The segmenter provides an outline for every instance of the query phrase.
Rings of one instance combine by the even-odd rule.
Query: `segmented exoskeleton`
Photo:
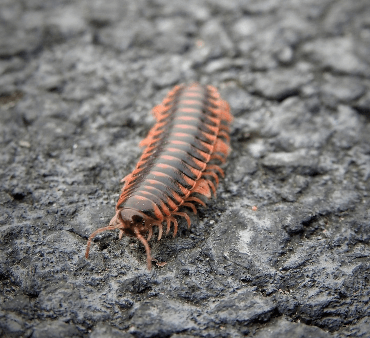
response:
[[[229,125],[232,120],[228,103],[220,98],[218,91],[213,86],[205,86],[195,83],[191,85],[183,85],[175,86],[168,94],[161,104],[155,107],[152,111],[157,121],[147,136],[139,145],[146,147],[134,171],[123,179],[124,185],[116,207],[116,213],[108,226],[98,229],[89,237],[86,252],[86,258],[88,257],[92,239],[98,234],[107,230],[119,229],[119,239],[124,234],[138,238],[144,246],[147,254],[147,267],[151,268],[152,259],[148,242],[153,234],[153,226],[158,226],[158,240],[162,238],[163,228],[162,222],[166,222],[166,234],[170,231],[172,222],[173,226],[173,236],[177,234],[178,224],[175,216],[181,216],[186,218],[189,228],[191,224],[190,218],[186,212],[180,210],[184,207],[190,207],[193,212],[197,213],[194,203],[205,204],[201,197],[212,198],[212,191],[216,195],[216,187],[219,182],[219,175],[224,176],[224,172],[214,161],[224,163],[229,152]]]

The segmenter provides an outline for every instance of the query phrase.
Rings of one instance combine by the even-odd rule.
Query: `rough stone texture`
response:
[[[1,0],[0,5],[0,176],[0,337],[244,337],[369,337],[370,258],[370,1],[292,0],[202,0],[184,1],[20,0]],[[133,169],[141,151],[137,146],[155,120],[148,113],[174,84],[192,81],[214,84],[230,103],[235,119],[231,136],[233,151],[225,168],[226,177],[219,186],[218,197],[193,217],[190,231],[182,221],[178,236],[151,242],[154,257],[167,265],[147,271],[143,247],[134,239],[124,238],[119,242],[117,233],[105,233],[96,237],[89,260],[84,259],[87,238],[92,231],[105,225],[113,215],[120,188],[119,180]]]
[[[276,337],[297,338],[329,338],[332,336],[328,333],[323,331],[316,327],[298,323],[290,322],[283,318],[276,320],[271,322],[267,327],[260,330],[254,337],[259,338],[272,338]]]

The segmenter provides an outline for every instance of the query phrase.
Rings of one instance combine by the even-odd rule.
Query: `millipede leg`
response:
[[[216,197],[216,189],[214,184],[211,180],[207,180],[207,182],[211,189],[215,197]]]
[[[197,214],[197,211],[195,206],[191,203],[183,203],[182,206],[185,206],[191,208],[194,214]]]
[[[228,142],[230,142],[230,138],[229,135],[224,131],[222,130],[220,131],[218,136],[224,137],[227,141]]]
[[[229,126],[224,124],[220,124],[220,130],[224,131],[228,133],[230,132],[230,127]]]
[[[147,257],[147,266],[148,270],[151,270],[152,265],[151,260],[152,260],[150,248],[148,243],[143,236],[142,236],[137,228],[135,228],[135,234],[136,236],[141,242],[144,246],[146,251]]]
[[[174,223],[174,230],[173,237],[175,237],[177,233],[178,229],[178,223],[176,219],[174,218],[172,218],[172,222]]]
[[[170,230],[172,219],[171,217],[170,217],[166,219],[167,227],[166,231],[166,235],[169,235],[167,234],[171,231]]]
[[[207,175],[211,176],[215,179],[217,186],[219,183],[219,178],[217,174],[213,171],[204,171],[202,174],[202,176],[207,176]]]
[[[152,227],[150,227],[148,233],[147,241],[149,241],[151,239],[153,232]]]
[[[209,164],[207,167],[207,169],[211,170],[215,170],[219,172],[222,177],[226,176],[225,175],[225,174],[222,168],[217,165],[213,164]]]
[[[206,203],[200,199],[196,197],[189,197],[185,200],[188,201],[193,201],[198,203],[202,205],[202,206],[206,206]]]
[[[211,159],[217,159],[221,161],[223,163],[225,163],[226,159],[225,158],[218,154],[212,154]]]
[[[163,225],[161,223],[156,225],[158,225],[159,232],[158,235],[158,242],[161,238],[163,233]]]
[[[96,230],[96,231],[92,233],[88,239],[87,246],[85,254],[85,257],[88,258],[91,245],[91,243],[94,237],[100,233],[101,233],[107,230],[114,230],[118,228],[118,227],[109,225],[109,226],[104,227]]]
[[[189,229],[191,225],[191,221],[189,215],[183,212],[177,212],[173,214],[175,215],[179,215],[177,216],[183,217],[187,220],[188,226]]]
[[[161,118],[161,116],[166,109],[166,107],[165,107],[161,104],[160,104],[156,106],[152,109],[152,113],[154,117],[155,117],[157,121]]]
[[[206,179],[200,179],[195,186],[192,191],[194,193],[198,193],[208,198],[211,198],[212,196],[209,185],[208,184]]]
[[[214,151],[215,152],[220,153],[226,156],[227,156],[230,151],[230,148],[228,144],[224,142],[221,138],[217,138],[217,140],[215,144]]]
[[[123,183],[130,180],[132,174],[131,173],[127,175],[122,179],[121,178],[120,183]]]

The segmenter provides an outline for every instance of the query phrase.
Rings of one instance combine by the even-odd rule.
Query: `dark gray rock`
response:
[[[117,25],[113,26],[110,25],[98,31],[95,38],[96,43],[102,44],[102,45],[113,48],[120,52],[123,52],[129,49],[135,40],[135,36],[137,32],[131,29],[132,23],[124,21],[120,21]],[[147,24],[148,31],[154,29]],[[141,25],[145,26],[146,24],[145,22],[142,22]]]
[[[339,103],[336,101],[345,102],[349,102],[360,98],[366,91],[366,87],[359,81],[349,77],[333,77],[329,75],[326,78],[326,83],[323,85],[322,90],[323,95],[332,96],[336,99],[335,106]]]
[[[51,337],[49,338],[59,337],[64,338],[71,337],[75,338],[76,337],[81,337],[82,335],[74,325],[70,325],[61,321],[46,321],[41,323],[35,327],[31,337],[34,338]]]
[[[240,88],[234,86],[230,86],[223,89],[221,93],[229,98],[228,102],[230,106],[233,111],[234,116],[237,116],[259,108],[262,104],[259,98],[252,95],[247,91]]]
[[[354,107],[357,111],[365,116],[369,119],[370,117],[370,91],[367,91],[366,95],[363,96],[354,106]]]
[[[13,0],[0,3],[0,337],[244,337],[367,337],[369,330],[370,233],[369,228],[370,131],[369,5],[367,0],[349,1],[309,0],[303,2],[266,0],[246,1],[177,1],[72,1]],[[141,152],[138,144],[155,122],[150,111],[175,84],[195,81],[216,86],[230,106],[235,119],[230,133],[232,150],[215,198],[191,217],[191,229],[180,219],[178,235],[150,241],[154,261],[151,272],[146,269],[145,250],[137,240],[126,237],[119,240],[117,231],[100,233],[93,241],[89,259],[84,257],[88,235],[109,223],[120,191],[120,179],[132,171]]]
[[[311,152],[307,152],[306,150],[299,151],[290,153],[284,152],[280,152],[272,153],[268,155],[263,159],[262,164],[266,167],[275,170],[282,169],[293,170],[298,168],[298,174],[315,175],[318,171],[317,153],[315,151]]]
[[[135,11],[135,7],[131,6],[127,3],[124,3],[118,0],[114,0],[107,3],[101,0],[92,0],[94,1],[84,2],[84,17],[90,24],[95,26],[99,28],[109,25],[120,20],[132,11]]]
[[[329,11],[324,19],[323,24],[323,29],[328,33],[334,36],[337,35],[343,35],[351,32],[351,18],[356,15],[356,28],[361,30],[366,24],[367,20],[370,10],[368,4],[365,0],[361,0],[351,4],[345,1],[341,1]]]
[[[340,334],[339,337],[349,337],[353,336],[358,337],[367,337],[370,329],[370,325],[369,318],[365,318],[361,320],[356,324],[343,330],[343,333]]]
[[[271,317],[275,308],[273,304],[263,298],[257,297],[251,293],[242,293],[221,302],[217,302],[215,306],[212,306],[208,314],[209,315],[215,318],[216,323],[236,325],[237,324],[241,324],[246,325],[257,320],[263,322],[268,321]]]
[[[203,40],[206,46],[212,46],[211,53],[209,57],[212,58],[216,58],[224,55],[228,55],[234,51],[233,44],[219,19],[212,19],[205,23],[202,27],[200,31],[200,36]]]
[[[260,338],[266,338],[281,337],[283,336],[289,338],[328,338],[332,336],[330,334],[316,327],[312,327],[301,323],[296,323],[290,322],[284,319],[279,319],[272,325],[268,326],[268,327],[258,331],[253,337]]]
[[[99,323],[98,323],[93,330],[89,336],[89,338],[128,338],[133,337],[132,335],[126,332],[123,332],[119,330],[113,328],[107,324]]]
[[[165,337],[175,333],[186,331],[190,331],[195,328],[195,324],[191,319],[191,313],[197,314],[196,308],[186,306],[180,306],[176,301],[176,303],[169,301],[159,300],[155,300],[150,302],[143,302],[134,310],[135,316],[130,322],[131,326],[128,332],[136,337]],[[149,321],[151,324],[147,325]]]
[[[6,337],[21,337],[25,334],[30,333],[26,331],[26,323],[21,317],[11,313],[7,314],[6,314],[2,312],[0,314],[0,334]]]
[[[254,83],[251,90],[260,95],[267,98],[276,100],[281,101],[285,99],[290,96],[295,96],[299,94],[302,86],[310,82],[313,78],[311,74],[304,71],[286,69],[278,70],[274,70],[264,73],[257,73],[255,79]]]
[[[360,75],[370,76],[368,65],[355,54],[355,45],[353,39],[346,37],[335,37],[330,39],[326,38],[319,39],[305,44],[302,49],[303,54],[313,62],[318,63],[324,69],[329,69],[335,73],[344,74]]]
[[[18,55],[22,53],[31,53],[40,48],[41,42],[41,35],[39,31],[31,32],[33,31],[28,31],[23,27],[18,28],[13,26],[13,27],[6,26],[2,25],[0,40],[0,56],[4,58],[14,55]],[[11,35],[12,39],[7,38]],[[20,18],[17,18],[18,21]]]

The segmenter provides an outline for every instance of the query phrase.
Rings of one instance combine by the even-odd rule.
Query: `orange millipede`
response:
[[[98,229],[89,236],[85,256],[88,258],[92,240],[97,234],[109,230],[119,229],[119,240],[124,235],[136,237],[145,247],[147,258],[147,268],[151,269],[152,260],[150,248],[148,242],[153,234],[153,226],[158,226],[158,241],[163,236],[163,223],[166,222],[166,234],[168,234],[173,223],[173,236],[176,236],[178,225],[175,216],[185,217],[189,228],[191,224],[189,215],[185,212],[179,211],[184,207],[190,208],[196,215],[197,210],[193,202],[206,206],[201,197],[211,198],[216,192],[216,188],[219,182],[219,176],[224,176],[223,170],[213,161],[225,162],[230,151],[229,142],[229,125],[233,119],[227,102],[221,99],[220,95],[216,88],[210,85],[206,86],[195,83],[190,85],[179,85],[174,87],[160,104],[153,108],[152,112],[156,119],[156,123],[149,132],[147,137],[140,142],[140,146],[146,146],[134,171],[123,179],[124,185],[119,199],[116,206],[116,212],[108,226]]]

